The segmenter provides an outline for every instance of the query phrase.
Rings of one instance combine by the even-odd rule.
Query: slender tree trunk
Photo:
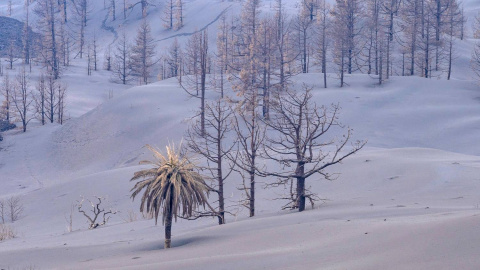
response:
[[[297,166],[296,172],[297,178],[297,191],[296,189],[297,195],[297,203],[298,211],[301,212],[305,210],[305,186],[304,167],[304,163],[299,163]]]
[[[219,225],[225,224],[225,219],[224,198],[224,187],[222,169],[222,150],[221,141],[219,140],[218,139],[217,148],[218,165],[217,169],[218,183],[219,209],[218,217]],[[220,127],[217,134],[217,138],[221,138],[222,136]]]
[[[171,232],[173,212],[173,197],[170,197],[169,206],[169,211],[167,212],[167,216],[165,222],[165,243],[164,248],[167,249],[171,247]],[[173,185],[170,192],[173,194]]]

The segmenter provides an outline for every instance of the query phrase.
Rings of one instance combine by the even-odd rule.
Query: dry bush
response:
[[[9,225],[0,224],[0,242],[6,240],[11,239],[16,237],[16,233],[12,227],[8,226]]]
[[[127,223],[134,222],[138,220],[138,215],[135,211],[130,209],[130,210],[127,211],[127,214],[123,215],[122,214],[122,219]]]

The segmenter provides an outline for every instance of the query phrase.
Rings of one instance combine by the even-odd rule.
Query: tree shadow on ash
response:
[[[211,236],[204,236],[182,237],[177,237],[179,238],[172,237],[171,248],[177,248],[185,246],[194,246],[203,244],[208,243],[214,241],[218,238],[220,237],[216,236],[213,236],[209,235]],[[163,250],[164,248],[164,238],[158,238],[158,241],[148,243],[143,246],[138,250],[140,251],[146,251]]]

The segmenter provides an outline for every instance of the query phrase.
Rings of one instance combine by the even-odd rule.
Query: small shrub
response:
[[[9,225],[0,224],[0,242],[6,240],[11,239],[16,237],[16,233],[12,227],[8,226]]]
[[[127,214],[123,215],[122,214],[122,219],[127,223],[134,222],[138,220],[138,215],[135,211],[130,209],[130,210],[127,211]]]

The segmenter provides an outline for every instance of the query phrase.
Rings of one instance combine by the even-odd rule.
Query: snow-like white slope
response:
[[[25,262],[18,259],[25,253],[31,254],[27,262],[41,268],[116,268],[143,263],[140,268],[163,269],[173,265],[187,269],[203,269],[213,261],[221,268],[221,261],[238,270],[247,266],[257,269],[267,265],[276,268],[279,259],[287,253],[304,253],[303,262],[305,266],[321,263],[326,267],[355,266],[330,254],[328,242],[339,249],[351,240],[356,244],[347,251],[353,259],[369,247],[374,257],[363,262],[365,267],[387,263],[397,249],[408,250],[392,240],[403,239],[413,230],[415,237],[407,241],[432,241],[438,230],[451,234],[451,241],[460,241],[451,231],[453,226],[464,226],[466,231],[473,231],[471,216],[477,213],[479,181],[479,158],[464,154],[477,153],[475,141],[479,134],[475,128],[478,112],[475,88],[470,82],[428,80],[417,78],[394,78],[385,86],[375,87],[372,79],[367,76],[356,75],[348,78],[352,88],[314,88],[315,100],[320,103],[338,102],[343,106],[341,121],[355,129],[355,138],[369,140],[369,148],[331,171],[342,173],[337,181],[327,182],[316,179],[308,183],[327,201],[319,209],[301,214],[278,214],[283,202],[271,200],[284,192],[281,188],[272,190],[259,189],[258,218],[217,228],[214,218],[190,223],[183,221],[174,225],[174,245],[183,245],[166,258],[161,260],[162,226],[154,227],[152,220],[124,223],[120,215],[113,218],[110,226],[89,232],[81,215],[74,213],[74,233],[66,233],[64,216],[69,213],[69,207],[81,196],[108,195],[110,204],[125,215],[130,210],[137,210],[139,203],[129,200],[129,190],[133,184],[128,181],[139,167],[135,165],[139,159],[150,157],[142,147],[147,143],[164,146],[169,140],[179,142],[187,123],[183,121],[193,115],[199,101],[190,98],[171,80],[129,89],[81,117],[71,120],[63,126],[34,128],[29,133],[7,137],[8,148],[13,154],[4,159],[0,173],[16,180],[22,187],[9,183],[3,195],[41,188],[24,195],[26,216],[14,225],[22,237],[1,244],[5,251],[0,252],[0,267],[25,266]],[[235,188],[240,182],[237,176],[228,182],[229,206],[241,197]],[[299,81],[316,85],[317,74],[298,76]],[[421,263],[417,252],[404,253],[401,259]],[[375,245],[387,245],[394,251],[385,255]],[[293,268],[298,261],[294,257],[280,265]],[[348,220],[358,220],[363,226],[351,225],[339,226]],[[468,249],[462,254],[471,260],[475,250]],[[449,152],[411,147],[425,147],[449,150]],[[466,247],[473,244],[474,239],[464,239]],[[395,224],[381,225],[385,218]],[[245,212],[240,212],[238,218],[245,221]],[[379,234],[373,239],[368,238],[375,230]],[[256,238],[255,249],[248,246]],[[279,234],[287,237],[276,242]],[[328,265],[322,256],[330,257]],[[61,259],[48,259],[59,254]],[[448,247],[437,245],[439,251]],[[237,219],[229,216],[228,223]],[[452,125],[456,131],[447,131]],[[405,149],[380,149],[401,147]],[[205,256],[215,256],[206,261]]]

